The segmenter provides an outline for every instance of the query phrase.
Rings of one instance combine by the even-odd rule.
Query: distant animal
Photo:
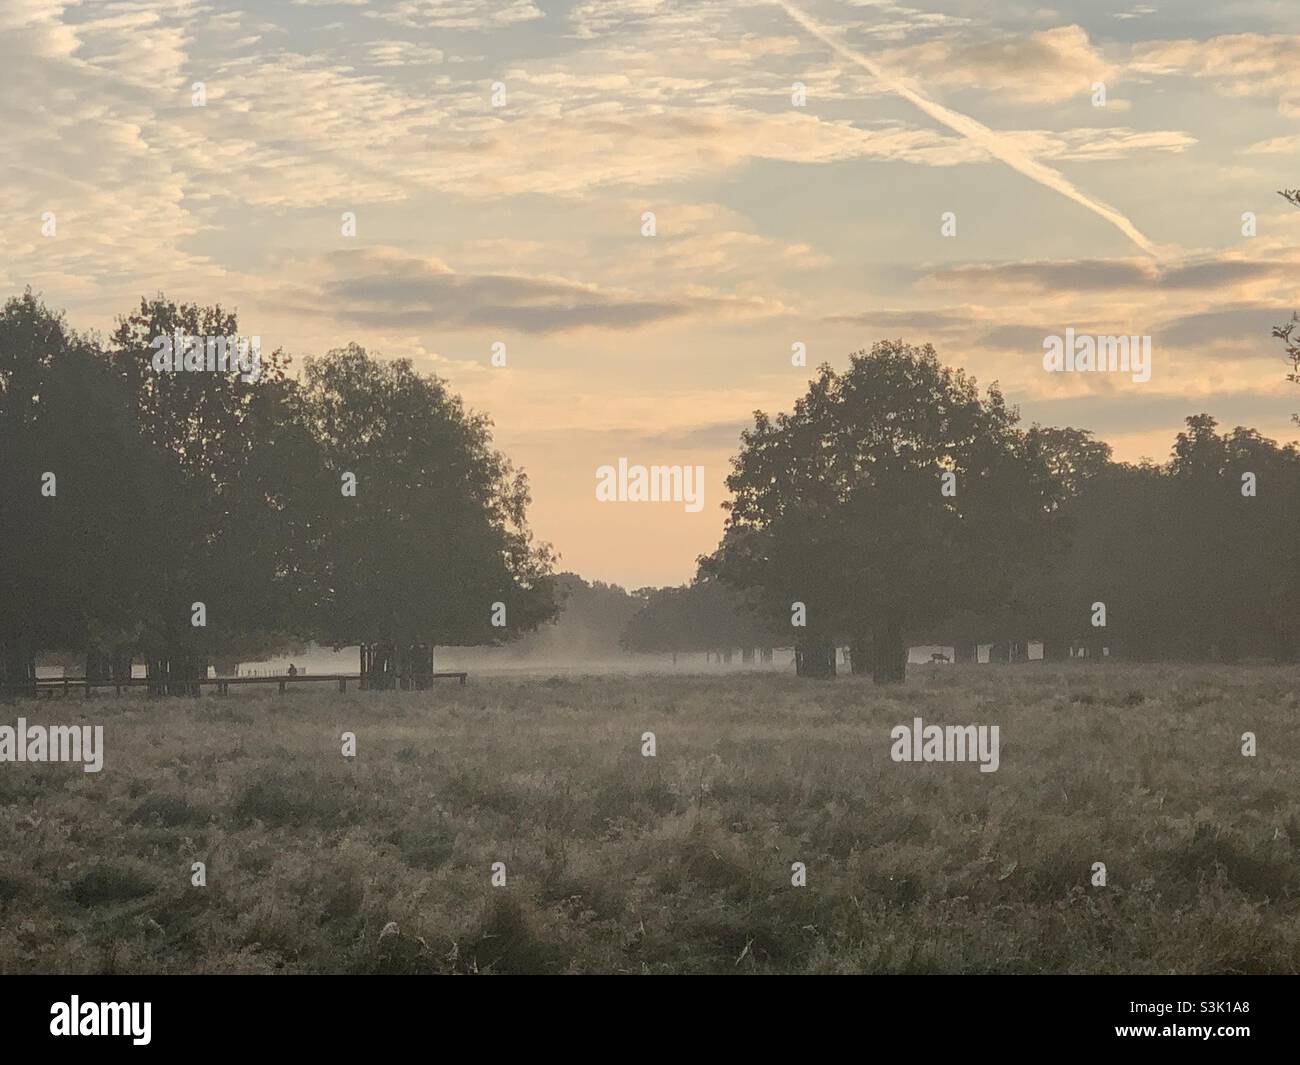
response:
[[[947,655],[937,652],[931,654],[931,662],[934,663],[942,662],[947,663],[952,660]]]
[[[298,673],[296,666],[291,662],[288,669],[288,676],[296,676]]]

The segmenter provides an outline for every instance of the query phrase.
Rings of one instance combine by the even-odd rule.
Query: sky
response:
[[[1300,213],[1275,192],[1300,185],[1300,7],[1292,0],[1132,4],[1090,0],[1047,6],[950,0],[913,7],[880,0],[585,0],[339,0],[108,2],[0,0],[0,289],[7,298],[29,286],[79,328],[105,331],[146,294],[237,308],[242,331],[301,360],[355,340],[376,356],[409,358],[494,419],[496,443],[531,479],[531,528],[560,553],[560,568],[630,587],[686,582],[720,536],[728,465],[755,410],[788,411],[822,361],[843,368],[850,354],[888,337],[935,345],[941,360],[1000,387],[1026,421],[1091,429],[1125,460],[1164,459],[1184,417],[1202,411],[1278,440],[1295,440],[1300,397],[1271,329],[1298,308]],[[1043,338],[1066,333],[1151,337],[1151,375],[1046,372]],[[705,505],[598,501],[598,468],[627,464],[703,466]]]

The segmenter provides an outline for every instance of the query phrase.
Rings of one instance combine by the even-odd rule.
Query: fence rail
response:
[[[201,678],[190,680],[166,678],[138,678],[99,680],[91,681],[84,678],[65,678],[39,679],[29,683],[0,686],[0,692],[20,695],[35,692],[38,698],[43,692],[46,698],[52,698],[55,692],[67,694],[76,689],[83,689],[85,697],[89,698],[93,690],[99,688],[113,688],[119,696],[124,688],[146,688],[150,689],[212,686],[217,688],[218,694],[227,694],[230,686],[278,683],[279,693],[286,693],[288,684],[296,684],[332,681],[337,683],[339,692],[346,691],[348,681],[360,682],[363,678],[361,674],[288,674],[282,675]],[[456,678],[464,687],[468,672],[451,671],[416,674],[409,677],[413,681]]]

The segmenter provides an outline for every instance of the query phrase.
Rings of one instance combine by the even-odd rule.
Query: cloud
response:
[[[374,65],[380,67],[402,67],[424,65],[438,65],[444,61],[445,54],[439,49],[414,42],[395,40],[370,41],[366,46],[366,58]]]
[[[1149,330],[1153,343],[1163,359],[1172,348],[1201,357],[1229,355],[1234,359],[1281,359],[1281,346],[1271,335],[1272,327],[1283,323],[1290,315],[1290,308],[1276,305],[1242,303],[1179,315],[1165,320]],[[1054,312],[1038,324],[1006,323],[984,331],[970,342],[975,346],[995,350],[1041,354],[1044,339],[1049,336],[1060,336],[1068,325],[1079,334],[1143,334],[1143,327],[1125,324],[1123,315],[1111,316],[1105,306],[1097,305],[1086,316],[1078,312]]]
[[[871,310],[853,314],[843,314],[824,317],[822,321],[829,324],[864,326],[882,330],[902,329],[944,331],[969,327],[977,320],[965,312],[910,310]]]
[[[412,29],[494,30],[543,18],[545,13],[531,0],[401,0],[395,3],[384,0],[383,5],[367,9],[364,13],[365,17],[378,19]]]
[[[1108,204],[1083,192],[1061,174],[1028,155],[1011,140],[970,117],[933,101],[907,83],[885,72],[876,62],[859,52],[847,47],[799,9],[783,0],[775,0],[792,19],[839,54],[865,69],[886,89],[895,93],[932,118],[972,141],[990,154],[1021,174],[1084,207],[1113,225],[1143,251],[1158,259],[1157,249],[1122,212]]]
[[[188,247],[178,247],[203,229],[186,205],[185,136],[177,136],[166,154],[152,151],[157,131],[155,96],[177,101],[185,80],[181,76],[190,35],[184,23],[191,6],[179,2],[162,14],[113,5],[92,9],[76,24],[65,24],[63,3],[28,0],[0,5],[0,132],[6,150],[5,195],[0,204],[0,229],[5,235],[5,255],[0,264],[0,282],[12,290],[28,284],[62,300],[85,299],[128,280],[157,284],[178,272],[203,273],[206,264]],[[41,236],[43,213],[52,212],[58,229],[53,237]]]
[[[1061,327],[1049,327],[1009,324],[997,327],[983,334],[976,342],[982,347],[1042,353],[1044,337],[1057,334]]]
[[[1280,284],[1300,279],[1300,264],[1283,260],[1254,260],[1232,257],[1211,257],[1173,263],[1162,269],[1149,262],[1117,259],[1022,262],[964,265],[933,270],[922,279],[926,283],[988,291],[993,288],[1030,289],[1042,292],[1074,292],[1140,290],[1147,291],[1200,291],[1219,292],[1225,288],[1257,281],[1271,281]]]
[[[686,315],[689,308],[677,302],[623,297],[562,279],[483,274],[473,275],[458,274],[436,260],[399,257],[395,254],[368,251],[337,253],[329,257],[344,275],[321,286],[322,305],[331,307],[333,316],[341,321],[370,327],[475,329],[492,328],[535,334],[550,334],[584,328],[633,328]]]
[[[1282,324],[1290,317],[1292,307],[1261,304],[1241,304],[1185,315],[1163,322],[1152,335],[1164,343],[1188,346],[1211,347],[1229,343],[1240,357],[1281,359],[1281,344],[1271,336],[1272,327]]]
[[[1184,152],[1198,143],[1191,135],[1178,131],[1156,130],[1138,131],[1123,127],[1070,129],[1058,132],[1040,131],[1006,131],[1003,136],[1018,144],[1025,154],[1060,161],[1093,161],[1122,159],[1144,152]]]
[[[1007,35],[985,40],[969,40],[966,34],[939,38],[913,46],[885,51],[879,57],[882,67],[923,78],[927,84],[945,88],[980,89],[996,95],[1001,103],[1030,104],[1050,103],[1087,95],[1095,81],[1109,82],[1117,78],[1119,71],[1090,43],[1087,32],[1076,24],[1023,35]]]
[[[1295,155],[1300,154],[1300,134],[1281,136],[1253,143],[1243,150],[1248,154],[1272,154]]]
[[[1183,426],[1185,418],[1198,413],[1210,413],[1224,426],[1246,425],[1257,426],[1267,421],[1281,424],[1289,421],[1295,404],[1294,396],[1261,396],[1258,392],[1222,391],[1211,397],[1161,394],[1138,391],[1119,391],[1027,400],[1020,404],[1023,421],[1090,429],[1104,439],[1116,433],[1128,434],[1145,431],[1163,431],[1168,433],[1166,447],[1172,447],[1174,436]]]
[[[1300,48],[1300,36],[1242,33],[1218,36],[1205,40],[1188,39],[1145,42],[1134,46],[1131,67],[1134,71],[1155,76],[1175,75],[1210,80],[1221,94],[1233,97],[1276,97],[1280,112],[1290,117],[1300,117],[1300,87],[1296,83],[1296,56]]]
[[[287,310],[306,315],[326,314],[342,323],[377,329],[410,330],[495,330],[545,336],[586,329],[627,330],[697,315],[713,319],[760,317],[785,311],[782,305],[760,299],[690,290],[654,299],[556,277],[457,272],[436,258],[414,256],[392,249],[374,248],[333,253],[294,268],[295,276],[307,275],[307,281],[283,285],[278,298]]]

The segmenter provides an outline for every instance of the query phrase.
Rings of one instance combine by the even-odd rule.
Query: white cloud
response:
[[[915,45],[883,52],[879,58],[882,65],[899,74],[915,76],[929,87],[977,89],[996,95],[1001,103],[1032,105],[1088,96],[1092,83],[1114,81],[1119,71],[1090,41],[1087,32],[1075,24],[1023,35],[1007,35],[990,39],[970,40],[964,35],[939,38]]]
[[[1281,112],[1289,117],[1300,117],[1300,85],[1296,85],[1296,57],[1300,49],[1300,36],[1242,33],[1201,40],[1191,39],[1145,42],[1133,48],[1132,70],[1154,76],[1183,76],[1211,81],[1220,93],[1232,97],[1275,97]]]
[[[399,0],[395,3],[385,2],[383,6],[367,8],[364,16],[415,29],[435,28],[478,31],[501,28],[542,18],[544,14],[532,0]]]

